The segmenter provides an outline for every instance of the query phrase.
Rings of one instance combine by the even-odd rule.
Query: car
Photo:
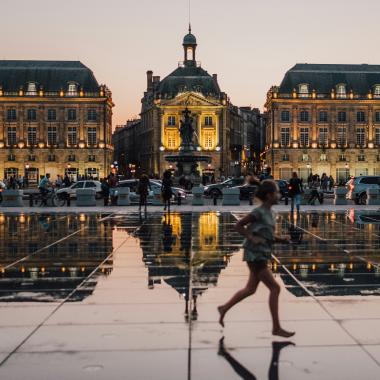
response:
[[[233,178],[225,180],[224,182],[212,184],[208,185],[204,187],[204,195],[207,196],[214,197],[218,197],[222,196],[222,191],[225,187],[226,188],[234,187],[243,185],[245,181],[244,177],[236,177],[238,178]]]
[[[257,185],[251,185],[247,183],[242,185],[233,187],[236,188],[238,188],[240,192],[240,200],[249,200],[251,195],[254,195],[255,194],[257,189]]]
[[[352,200],[357,204],[366,204],[367,198],[367,189],[372,188],[376,188],[380,190],[380,176],[356,176],[358,177],[353,177],[346,183],[346,187],[348,191],[346,198]]]
[[[76,197],[76,190],[79,189],[89,188],[97,190],[96,191],[96,197],[99,198],[101,197],[101,182],[96,180],[86,180],[82,181],[79,181],[74,183],[70,186],[61,188],[57,190],[57,195],[60,196],[67,197],[65,196],[69,195],[71,199]]]

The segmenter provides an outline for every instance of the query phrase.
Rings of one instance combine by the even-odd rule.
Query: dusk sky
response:
[[[380,64],[378,21],[380,10],[380,0],[308,0],[192,0],[191,24],[198,41],[197,58],[210,74],[217,73],[221,89],[227,93],[235,105],[263,108],[267,91],[271,85],[279,84],[285,72],[296,63],[358,63]],[[182,39],[188,29],[188,0],[1,0],[2,14],[0,40],[2,59],[79,60],[93,70],[98,81],[107,84],[112,91],[115,104],[113,125],[121,124],[139,114],[141,98],[146,85],[146,70],[151,69],[163,78],[176,68],[179,61],[183,60]]]

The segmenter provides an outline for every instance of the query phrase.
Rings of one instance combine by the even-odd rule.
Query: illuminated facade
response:
[[[170,164],[164,160],[166,156],[177,151],[181,143],[179,129],[183,111],[187,105],[191,112],[194,122],[196,142],[200,152],[211,156],[212,160],[211,165],[204,163],[199,168],[201,172],[214,171],[216,176],[235,174],[235,165],[240,167],[243,144],[243,134],[244,123],[238,107],[233,106],[226,94],[220,90],[216,74],[210,75],[200,65],[196,60],[196,39],[189,28],[189,33],[183,39],[184,61],[179,63],[178,68],[161,81],[159,76],[154,76],[152,71],[147,71],[147,89],[142,100],[141,125],[136,136],[136,142],[139,146],[137,160],[140,164],[142,169],[150,174],[157,174],[161,175],[163,171],[170,168]]]
[[[268,114],[267,121],[267,138],[266,161],[268,165],[272,166],[275,178],[289,179],[292,171],[297,171],[305,180],[310,173],[331,175],[338,181],[344,181],[351,175],[380,175],[380,66],[370,65],[328,65],[298,64],[287,72],[280,86],[271,88],[268,93],[266,105]]]
[[[92,72],[80,62],[74,61],[0,61],[0,177],[8,177],[12,175],[27,177],[31,184],[36,183],[41,175],[50,173],[53,179],[59,174],[67,173],[74,177],[85,175],[98,178],[107,175],[112,159],[111,133],[112,121],[112,102],[111,93],[106,86],[99,86]]]

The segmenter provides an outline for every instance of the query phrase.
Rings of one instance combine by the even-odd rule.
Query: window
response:
[[[300,84],[299,87],[299,97],[301,98],[305,98],[309,96],[309,86],[306,84]]]
[[[343,123],[347,122],[346,121],[346,112],[344,111],[339,111],[338,114],[338,122]]]
[[[88,155],[88,162],[96,162],[96,156],[94,155]]]
[[[28,155],[28,161],[32,161],[32,162],[36,161],[36,156],[34,155]]]
[[[87,110],[87,120],[90,121],[97,121],[97,112],[95,108],[92,108]]]
[[[7,121],[16,121],[17,119],[17,113],[15,108],[10,108],[8,109],[7,110]]]
[[[76,121],[77,117],[76,113],[76,109],[68,109],[68,121]]]
[[[56,158],[54,154],[49,154],[48,156],[48,160],[49,162],[53,162],[57,159]]]
[[[341,84],[337,85],[337,98],[346,98],[346,86],[344,84]]]
[[[361,111],[358,111],[357,114],[357,121],[358,123],[362,123],[365,122],[365,112]]]
[[[28,127],[27,134],[27,145],[30,146],[36,146],[37,144],[37,128],[35,127]]]
[[[174,116],[168,116],[168,126],[175,126],[176,124],[176,117]]]
[[[328,144],[328,129],[326,128],[319,128],[319,145],[322,146],[327,146]]]
[[[89,146],[95,146],[97,143],[97,128],[95,127],[88,127],[87,130],[87,142]]]
[[[300,122],[309,122],[309,112],[306,110],[304,110],[300,112]]]
[[[300,128],[300,145],[304,147],[310,146],[309,145],[309,129],[307,128]]]
[[[211,116],[205,116],[205,126],[212,126],[213,124],[213,120]]]
[[[37,114],[36,109],[28,109],[27,112],[27,120],[30,121],[36,121],[37,118]]]
[[[36,83],[32,82],[30,82],[29,84],[28,82],[27,92],[26,90],[26,95],[30,96],[37,95],[37,88]]]
[[[7,132],[7,145],[10,146],[16,145],[16,127],[8,127]]]
[[[55,127],[50,127],[52,126],[48,127],[47,142],[49,146],[52,146],[57,145],[57,128]]]
[[[96,184],[95,183],[90,181],[86,181],[85,186],[85,188],[96,188]]]
[[[346,144],[346,128],[339,127],[337,131],[337,145],[340,147],[344,147]]]
[[[75,162],[76,160],[76,159],[75,155],[71,154],[69,155],[68,156],[68,162]]]
[[[48,121],[55,121],[57,117],[56,116],[56,110],[54,109],[48,109],[47,116]]]
[[[320,155],[320,161],[327,161],[327,154],[323,153]]]
[[[75,127],[68,127],[68,145],[71,146],[75,146],[77,143],[77,128]]]
[[[358,157],[358,161],[362,162],[365,161],[365,155],[363,154],[359,154]]]
[[[375,85],[374,90],[374,98],[380,98],[380,85]]]
[[[16,156],[13,154],[9,154],[7,158],[8,161],[15,161],[16,160]]]
[[[99,176],[99,170],[95,168],[86,168],[85,171],[85,175],[93,178],[98,178]]]
[[[290,146],[290,128],[281,128],[281,145],[282,147],[286,147]]]
[[[176,149],[177,145],[177,131],[167,131],[167,148],[170,149]]]
[[[375,114],[375,122],[379,123],[380,121],[380,111],[376,111]]]
[[[365,128],[357,128],[356,131],[356,144],[362,146],[366,145],[365,144]]]
[[[290,122],[290,111],[286,110],[282,110],[284,111],[281,111],[281,122]]]
[[[286,153],[282,155],[282,161],[289,161],[289,154],[286,154]]]
[[[328,115],[327,111],[320,111],[319,114],[319,121],[320,123],[324,123],[328,122]]]
[[[67,95],[70,96],[77,96],[78,94],[77,89],[77,85],[74,83],[70,83],[68,84],[68,88]]]
[[[380,146],[380,128],[376,128],[375,131],[375,144],[378,146]]]
[[[212,131],[203,131],[204,139],[204,143],[203,145],[205,149],[212,149],[214,145],[213,143],[214,139],[214,132]]]
[[[339,154],[338,159],[338,160],[342,162],[346,161],[346,156],[343,154]]]

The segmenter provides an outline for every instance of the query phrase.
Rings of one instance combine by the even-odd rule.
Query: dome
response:
[[[184,38],[183,41],[183,45],[195,45],[197,44],[196,39],[196,38],[192,33],[188,33]]]

